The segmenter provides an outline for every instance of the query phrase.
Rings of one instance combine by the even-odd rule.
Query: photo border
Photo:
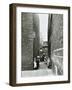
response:
[[[9,68],[10,66],[9,73],[9,84],[12,86],[23,86],[38,85],[53,84],[68,83],[70,82],[70,7],[62,6],[56,6],[46,5],[42,5],[28,4],[22,4],[12,3],[14,4],[10,4],[9,8],[10,6],[9,10],[10,8],[10,35],[9,33],[10,37],[10,50],[9,48],[10,52],[10,59],[9,66],[10,64]],[[32,83],[18,83],[20,84],[16,83],[16,8],[18,7],[29,7],[38,8],[42,8],[47,9],[45,8],[59,9],[63,9],[68,10],[68,80],[66,81],[60,81],[46,82],[38,82],[34,83],[36,82]]]

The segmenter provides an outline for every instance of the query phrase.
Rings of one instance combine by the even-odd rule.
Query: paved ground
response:
[[[26,71],[22,71],[21,74],[22,77],[29,77],[38,76],[42,76],[53,75],[52,69],[48,69],[45,63],[44,62],[40,62],[40,66],[38,70]]]

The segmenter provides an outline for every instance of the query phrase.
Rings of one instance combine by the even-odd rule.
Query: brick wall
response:
[[[21,20],[22,18],[21,22],[22,22],[21,26],[22,24],[22,30],[21,28],[22,32],[21,35],[22,33],[21,38],[21,43],[22,45],[21,44],[22,48],[21,51],[22,49],[22,55],[21,53],[22,57],[22,70],[33,70],[33,57],[37,56],[39,53],[39,19],[37,15],[36,14],[28,13],[22,13]]]
[[[62,50],[63,46],[63,15],[57,14],[52,14],[51,16],[50,14],[49,21],[50,19],[49,23],[49,27],[48,31],[49,29],[48,34],[48,52],[51,63],[50,64],[52,67],[52,69],[55,73],[56,75],[56,73],[60,75],[64,74],[63,73],[63,48]],[[57,73],[55,67],[55,65],[57,68]]]
[[[49,29],[51,33],[50,32],[49,43],[51,44],[50,49],[51,47],[51,52],[52,54],[53,50],[60,48],[63,48],[63,15],[61,14],[52,14],[51,20],[51,24],[50,29]],[[49,33],[48,32],[48,34],[49,34]]]
[[[22,57],[22,70],[29,70],[33,69],[33,38],[31,37],[33,32],[33,19],[32,14],[28,14],[30,13],[26,14],[28,13],[22,13],[22,18],[21,16],[22,22],[21,20],[22,24],[21,23],[22,27],[22,30],[21,28],[22,32],[21,35],[22,33],[21,37],[22,35],[21,39],[22,49],[21,48],[22,52],[22,55],[21,53]]]
[[[39,29],[39,16],[37,14],[33,14],[33,29],[35,33],[35,36],[33,44],[33,56],[35,57],[39,55],[40,42]]]

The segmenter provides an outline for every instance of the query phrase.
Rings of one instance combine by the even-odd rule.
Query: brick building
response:
[[[21,48],[22,46],[21,51],[21,53],[22,57],[21,58],[22,62],[21,60],[22,66],[22,70],[32,70],[33,68],[33,57],[37,56],[39,53],[39,19],[37,15],[36,14],[28,13],[22,13],[21,16],[21,23],[22,21],[21,26],[22,24],[21,28],[22,26],[21,31],[22,29],[21,33],[22,31],[21,35],[22,33],[21,38]]]
[[[61,14],[50,14],[49,17],[48,22],[49,20],[48,31],[48,55],[51,61],[50,65],[52,66],[52,65],[57,67],[57,70],[58,74],[63,74],[63,15]],[[54,67],[53,68],[54,70]]]

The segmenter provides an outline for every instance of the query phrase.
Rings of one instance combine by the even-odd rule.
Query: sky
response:
[[[39,16],[39,22],[40,34],[40,42],[42,45],[43,41],[47,41],[47,37],[48,33],[47,34],[48,30],[48,14],[38,14]]]

